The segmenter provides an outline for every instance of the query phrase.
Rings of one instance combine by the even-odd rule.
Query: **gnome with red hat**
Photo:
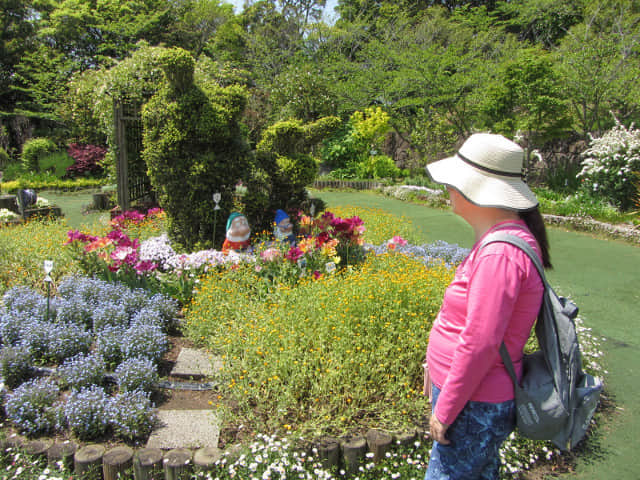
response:
[[[247,217],[238,212],[234,212],[229,215],[226,227],[226,237],[222,249],[222,253],[228,253],[231,251],[238,253],[245,253],[250,251],[251,249],[249,238],[251,233]]]

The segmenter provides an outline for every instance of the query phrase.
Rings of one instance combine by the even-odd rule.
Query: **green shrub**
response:
[[[536,188],[535,192],[540,203],[541,210],[545,213],[566,216],[574,216],[591,217],[597,220],[612,223],[620,223],[629,219],[627,214],[622,213],[606,199],[584,190],[580,190],[573,194],[563,194],[544,188]]]
[[[306,189],[314,180],[318,170],[317,163],[310,154],[313,147],[333,132],[340,124],[338,117],[324,117],[316,121],[305,124],[297,120],[288,120],[275,123],[265,130],[257,147],[256,160],[263,183],[262,192],[264,206],[262,210],[271,213],[278,209],[288,210],[307,209],[310,201]],[[271,230],[272,214],[260,217],[258,211],[253,216],[258,230]],[[254,198],[248,197],[247,202],[248,208],[252,208],[250,201]],[[252,179],[256,180],[258,176],[253,174]]]
[[[0,169],[4,168],[8,165],[10,158],[8,154],[4,148],[0,147]]]
[[[67,168],[74,164],[74,159],[68,155],[66,151],[59,151],[43,156],[39,161],[39,172],[50,172],[54,174],[56,178],[62,179],[67,173]]]
[[[403,171],[397,167],[392,159],[386,155],[377,155],[373,156],[370,156],[359,163],[356,170],[358,178],[371,178],[375,179],[388,178],[397,178],[404,175]]]
[[[100,187],[106,183],[108,183],[108,179],[94,179],[90,178],[70,179],[59,179],[50,173],[41,173],[37,174],[31,173],[21,175],[12,181],[3,182],[3,191],[15,192],[19,189],[28,188],[38,190],[77,190]]]
[[[47,138],[32,138],[25,142],[22,149],[21,160],[25,171],[35,172],[39,172],[39,163],[42,158],[57,151],[58,149],[57,145],[51,140]]]
[[[24,172],[22,163],[18,162],[12,162],[14,163],[9,163],[4,167],[3,172],[3,182],[5,183],[13,181],[19,178]],[[9,189],[8,186],[4,188]]]

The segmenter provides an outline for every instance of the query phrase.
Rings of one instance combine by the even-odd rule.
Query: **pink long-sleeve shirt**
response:
[[[427,354],[429,373],[432,381],[441,391],[434,413],[442,423],[451,424],[468,401],[503,402],[514,398],[513,384],[500,358],[499,349],[503,339],[513,361],[517,376],[521,376],[523,350],[542,303],[543,285],[535,266],[524,252],[512,245],[501,242],[489,244],[478,252],[478,247],[486,235],[497,230],[524,238],[540,256],[536,239],[529,231],[523,221],[501,222],[493,227],[475,244],[470,253],[457,269],[453,280],[446,290],[442,306],[430,333]]]

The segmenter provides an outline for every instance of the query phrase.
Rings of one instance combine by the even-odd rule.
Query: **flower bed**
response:
[[[9,390],[6,394],[5,405],[7,416],[18,430],[31,436],[69,429],[79,438],[85,440],[99,438],[110,432],[127,441],[143,440],[150,432],[155,416],[149,395],[157,382],[157,365],[168,346],[166,331],[171,328],[178,312],[177,302],[160,296],[152,296],[141,290],[132,290],[121,284],[111,283],[85,277],[66,277],[59,286],[59,296],[49,302],[40,294],[27,287],[14,287],[4,294],[0,308],[0,372]],[[33,378],[36,366],[55,367],[50,378]],[[107,367],[115,369],[117,382],[115,386],[106,381]],[[71,389],[68,396],[59,395],[59,389]]]
[[[372,427],[396,431],[413,427],[423,421],[428,407],[422,393],[421,367],[428,331],[454,266],[467,251],[441,242],[417,247],[404,239],[413,237],[409,222],[369,209],[356,212],[347,208],[334,211],[334,219],[360,214],[368,228],[366,235],[349,246],[362,248],[354,258],[363,260],[362,266],[327,272],[326,263],[348,264],[329,241],[303,243],[300,253],[283,245],[258,245],[256,256],[221,257],[214,251],[177,255],[167,240],[147,235],[151,251],[163,251],[176,262],[150,271],[153,276],[164,274],[187,277],[198,290],[193,302],[187,303],[187,335],[226,357],[218,408],[228,429],[244,432],[246,439],[262,432],[241,457],[224,457],[214,471],[219,478],[261,476],[267,472],[311,478],[342,478],[344,474],[324,470],[318,453],[299,448],[298,434],[315,439],[320,436],[362,432]],[[154,383],[136,369],[146,361],[123,361],[124,356],[137,357],[138,344],[154,345],[157,338],[152,330],[127,347],[118,334],[126,328],[162,314],[145,311],[153,303],[157,308],[162,299],[133,289],[118,306],[124,292],[97,291],[82,284],[78,289],[64,282],[59,287],[61,300],[54,305],[56,318],[92,333],[91,345],[116,372],[121,391],[116,398],[98,385],[74,391],[70,407],[59,410],[47,400],[36,415],[52,415],[54,428],[66,422],[79,439],[109,431],[124,439],[140,438],[145,427],[134,422],[148,408],[136,394],[135,382]],[[41,324],[31,328],[28,353],[18,349],[24,331],[18,326],[26,319],[19,309],[43,313],[42,297],[12,294],[5,301],[5,308],[17,312],[0,327],[0,336],[8,341],[6,364],[15,366],[21,355],[40,358],[39,362],[54,362],[42,354],[49,339]],[[362,479],[423,477],[429,444],[421,441],[410,450],[392,452],[380,462],[366,461],[356,475]],[[505,479],[540,460],[556,453],[541,443],[527,442],[516,436],[507,441],[501,455]],[[579,330],[587,371],[598,369],[598,340],[588,341],[589,331]],[[127,233],[131,245],[137,239],[137,260],[153,260],[142,255],[146,243],[135,235],[136,223]],[[56,362],[70,359],[74,348],[84,355],[68,361],[73,366],[88,355],[81,342]],[[337,224],[346,231],[354,232],[362,225],[356,220]],[[98,309],[86,306],[104,298]],[[81,301],[64,301],[77,293]],[[121,415],[132,411],[130,422]],[[93,337],[96,324],[101,335]],[[112,252],[121,246],[112,244]]]

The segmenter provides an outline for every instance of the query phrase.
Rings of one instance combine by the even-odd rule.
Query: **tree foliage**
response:
[[[141,105],[160,90],[164,77],[156,57],[164,48],[181,47],[195,60],[194,83],[204,92],[241,85],[246,96],[246,106],[238,120],[239,137],[255,149],[276,122],[293,121],[304,127],[330,115],[346,121],[355,113],[377,106],[389,115],[390,133],[406,151],[379,151],[397,161],[410,155],[415,166],[453,151],[461,139],[478,130],[491,130],[512,136],[521,131],[529,148],[538,148],[551,139],[601,134],[613,125],[611,112],[627,125],[640,119],[639,65],[640,8],[635,0],[570,0],[564,3],[551,0],[453,0],[441,1],[339,0],[337,10],[341,16],[331,25],[320,16],[326,0],[251,0],[237,15],[223,0],[136,0],[85,2],[79,0],[33,1],[0,0],[4,15],[0,19],[0,121],[3,132],[0,144],[14,153],[29,136],[47,136],[61,143],[77,142],[112,145],[113,101],[124,100]],[[266,151],[259,148],[258,159],[248,167],[246,182],[253,177],[261,208],[268,206],[270,170],[261,163]],[[317,147],[304,154],[319,155]]]

